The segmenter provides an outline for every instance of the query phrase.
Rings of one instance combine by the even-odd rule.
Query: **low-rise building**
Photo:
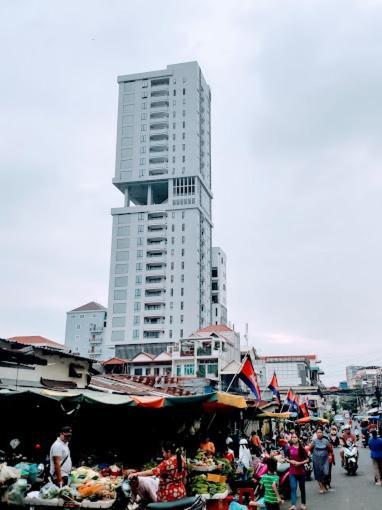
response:
[[[240,363],[240,335],[228,326],[220,324],[221,325],[213,325],[200,329],[187,338],[179,340],[173,347],[172,358],[172,371],[173,375],[187,377],[200,377],[209,379],[220,385],[223,370],[232,362]]]
[[[357,371],[351,380],[351,388],[356,388],[371,389],[377,386],[381,386],[382,382],[382,368],[378,366],[367,366],[369,367],[364,367]]]
[[[27,344],[12,340],[0,339],[0,386],[20,388],[25,387],[40,387],[54,389],[76,388],[83,389],[89,385],[92,360],[72,354],[61,348],[44,345]]]
[[[91,302],[67,312],[65,339],[65,347],[76,354],[96,360],[101,360],[104,356],[105,334],[107,315],[107,311],[105,307],[95,302]]]

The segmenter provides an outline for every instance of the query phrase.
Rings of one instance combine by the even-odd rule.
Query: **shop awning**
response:
[[[304,417],[297,420],[296,419],[296,423],[302,424],[307,423],[313,422],[316,423],[324,423],[326,424],[330,422],[326,419],[318,417],[308,416],[310,417]]]
[[[257,415],[256,417],[261,418],[270,418],[285,419],[289,419],[293,414],[289,412],[280,413],[274,412],[264,412],[262,413]]]

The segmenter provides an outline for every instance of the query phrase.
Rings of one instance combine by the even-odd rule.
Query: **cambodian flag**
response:
[[[247,357],[238,375],[241,380],[247,385],[255,396],[258,401],[261,401],[261,396],[260,387],[257,380],[257,376],[250,358]]]
[[[299,407],[299,400],[297,395],[295,394],[294,393],[292,389],[290,388],[286,396],[286,404],[289,405],[289,411],[293,412],[297,412]]]
[[[271,390],[278,405],[281,405],[281,401],[278,383],[277,377],[275,372],[274,371],[272,378],[268,387]]]

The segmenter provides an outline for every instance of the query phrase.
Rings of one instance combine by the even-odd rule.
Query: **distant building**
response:
[[[346,366],[346,379],[349,387],[352,387],[352,382],[355,375],[359,370],[363,368],[364,367],[356,365]]]
[[[104,358],[104,339],[107,315],[107,311],[105,307],[95,302],[90,302],[86,304],[67,312],[65,339],[65,347],[76,354],[98,360]]]
[[[212,280],[211,284],[212,302],[212,323],[216,325],[221,324],[227,324],[227,302],[226,279],[226,256],[223,250],[218,247],[212,247],[212,267],[211,274]]]
[[[377,386],[381,386],[382,382],[382,368],[379,366],[370,366],[364,367],[357,371],[351,380],[351,388],[355,388],[372,389]]]

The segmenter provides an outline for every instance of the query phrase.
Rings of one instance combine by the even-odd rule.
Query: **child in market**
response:
[[[260,479],[260,483],[264,488],[265,492],[264,497],[265,508],[268,510],[280,510],[280,505],[282,502],[282,500],[278,490],[279,482],[279,476],[276,474],[277,470],[277,460],[271,457],[265,460],[268,468],[268,472]]]

